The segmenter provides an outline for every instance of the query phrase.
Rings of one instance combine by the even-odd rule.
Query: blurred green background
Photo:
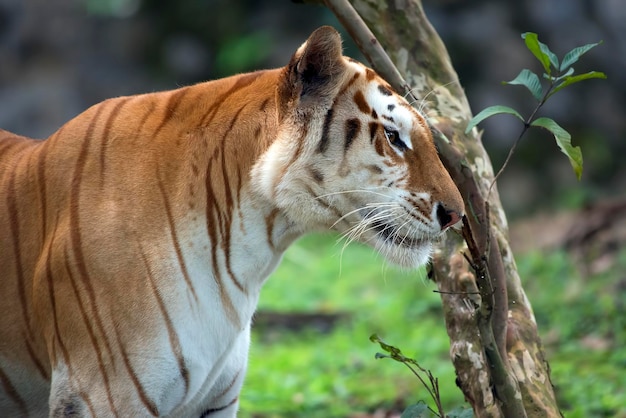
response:
[[[474,111],[495,104],[507,104],[526,114],[533,108],[524,89],[499,84],[515,77],[521,68],[539,69],[519,38],[522,32],[533,31],[559,55],[578,45],[604,40],[604,44],[583,57],[576,71],[605,71],[609,80],[593,80],[573,87],[556,96],[544,111],[572,133],[574,143],[582,146],[585,160],[583,180],[579,183],[549,135],[537,131],[525,139],[511,165],[499,181],[499,191],[509,219],[520,272],[536,314],[562,409],[568,417],[626,417],[626,250],[626,165],[622,156],[626,154],[626,30],[626,9],[620,0],[523,0],[515,2],[492,0],[424,0],[425,10],[446,44]],[[316,27],[327,23],[341,29],[333,15],[323,7],[294,4],[287,0],[21,0],[0,0],[0,128],[43,139],[83,109],[108,97],[167,89],[249,70],[285,65],[294,51]],[[390,417],[408,404],[429,398],[406,368],[388,360],[373,360],[378,348],[367,339],[373,333],[398,346],[439,377],[446,408],[463,406],[463,397],[455,385],[439,298],[423,272],[404,273],[391,268],[367,248],[352,244],[344,252],[334,236],[314,236],[303,240],[287,252],[284,262],[264,290],[254,336],[250,369],[241,402],[243,417],[311,416],[316,417]],[[513,118],[501,116],[486,121],[484,141],[497,170],[520,129]],[[344,32],[345,54],[362,59],[355,46]]]

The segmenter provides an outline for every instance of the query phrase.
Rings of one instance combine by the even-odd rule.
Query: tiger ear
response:
[[[296,101],[301,105],[307,105],[312,98],[317,103],[321,100],[332,97],[337,85],[341,80],[341,75],[345,71],[346,65],[342,57],[342,42],[339,33],[333,28],[329,26],[324,26],[315,30],[301,47],[296,51],[286,69],[286,81],[279,88],[279,93],[285,101],[292,102]]]

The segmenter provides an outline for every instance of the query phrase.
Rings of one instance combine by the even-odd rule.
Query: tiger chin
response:
[[[439,160],[427,121],[372,70],[342,55],[341,38],[334,29],[325,26],[314,31],[283,68],[244,74],[164,92],[115,98],[96,104],[41,142],[0,130],[0,322],[0,416],[108,416],[235,417],[247,363],[251,319],[264,281],[278,264],[283,253],[295,239],[314,230],[334,230],[353,240],[372,246],[393,263],[412,268],[427,262],[432,243],[463,216],[463,199]]]

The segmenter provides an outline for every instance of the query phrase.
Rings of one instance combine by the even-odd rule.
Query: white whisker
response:
[[[370,189],[356,189],[352,190],[348,190],[327,193],[317,196],[315,196],[315,199],[318,199],[333,196],[342,194],[355,193],[369,193],[373,194],[387,198],[390,198],[390,196]],[[383,186],[378,187],[382,189],[386,188]]]
[[[393,232],[392,238],[394,242],[400,245],[404,244],[408,237],[408,234],[401,235],[400,233],[400,229],[404,224],[403,225],[396,228]]]
[[[369,231],[375,228],[375,223],[385,219],[393,218],[395,215],[392,210],[398,205],[387,205],[391,208],[377,211],[378,208],[373,208],[365,215],[366,216],[342,234],[342,238],[345,238],[345,242],[343,246],[342,251],[352,242],[356,240]],[[367,241],[371,241],[370,237]]]
[[[365,206],[360,208],[355,209],[343,215],[338,219],[331,225],[331,229],[335,227],[336,225],[347,217],[353,214],[361,211],[370,207],[371,204],[369,204]],[[366,217],[372,212],[376,209],[372,208],[371,208],[369,212],[365,214],[365,218]]]
[[[456,79],[454,80],[449,82],[445,84],[440,85],[434,88],[423,97],[419,100],[419,104],[417,107],[417,109],[419,113],[423,113],[424,108],[426,104],[426,100],[429,96],[433,94],[438,90],[442,88],[446,87],[459,81],[460,80]],[[410,103],[411,107],[415,104],[417,100]],[[409,93],[413,91],[415,89],[412,89]]]
[[[406,92],[403,96],[404,99],[407,100],[409,100],[406,98],[410,95],[413,95],[414,91],[415,91],[419,88],[418,87],[414,87]]]
[[[375,212],[379,209],[383,207],[388,207],[392,208],[398,206],[397,203],[391,202],[381,202],[377,203],[369,203],[364,206],[360,208],[355,209],[343,215],[332,224],[330,228],[334,228],[338,223],[342,221],[347,217],[355,213],[363,211],[365,209],[370,209],[364,216],[364,218],[368,218],[371,213]]]

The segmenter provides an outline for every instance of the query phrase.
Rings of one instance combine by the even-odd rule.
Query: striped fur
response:
[[[332,229],[376,248],[392,262],[413,268],[429,258],[431,243],[464,212],[461,197],[439,160],[426,121],[371,70],[341,55],[341,41],[336,31],[327,27],[316,30],[284,68],[245,74],[170,91],[112,99],[91,107],[44,141],[36,141],[0,130],[0,416],[81,416],[124,417],[156,416],[235,417],[247,360],[250,323],[263,282],[278,263],[283,252],[297,238],[310,231]]]

